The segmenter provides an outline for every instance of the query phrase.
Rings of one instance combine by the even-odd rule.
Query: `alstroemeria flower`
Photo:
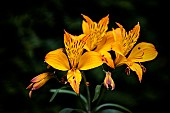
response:
[[[54,74],[47,72],[40,74],[36,76],[32,79],[31,80],[31,84],[25,89],[30,89],[29,96],[31,99],[32,91],[35,90],[36,90],[43,86],[49,79],[53,77],[52,75]]]
[[[115,84],[111,76],[111,72],[106,72],[106,75],[104,81],[104,85],[108,90],[111,86],[111,90],[113,90],[115,88]]]
[[[116,55],[115,64],[116,67],[121,65],[125,64],[128,66],[126,71],[127,71],[127,74],[129,74],[129,71],[127,70],[131,69],[133,71],[135,71],[138,76],[140,82],[141,82],[143,73],[146,69],[144,67],[140,62],[144,62],[149,61],[155,59],[158,53],[156,50],[154,45],[150,43],[144,42],[139,43],[133,48],[136,42],[139,37],[140,27],[139,23],[131,30],[127,33],[123,26],[118,23],[116,24],[120,27],[119,28],[113,29],[114,41],[112,46],[112,50],[115,51]],[[130,51],[131,49],[131,53]]]
[[[66,53],[65,53],[63,48],[58,49],[53,51],[50,51],[45,57],[45,62],[47,63],[54,68],[60,70],[64,71],[68,71],[67,74],[67,79],[74,91],[78,94],[79,94],[79,87],[82,77],[80,70],[86,70],[94,68],[99,66],[103,64],[102,59],[101,61],[100,55],[96,52],[92,51],[83,53],[84,47],[85,43],[86,45],[86,40],[88,39],[88,35],[84,35],[84,34],[78,36],[74,36],[70,34],[65,31],[64,38],[65,49]]]
[[[86,21],[83,20],[82,25],[82,29],[84,34],[89,35],[89,39],[88,37],[87,42],[84,48],[88,51],[95,51],[99,53],[100,54],[103,61],[105,63],[111,67],[114,68],[114,64],[111,56],[109,52],[107,52],[111,50],[111,43],[110,45],[112,38],[109,37],[113,35],[113,34],[109,32],[107,32],[108,28],[108,26],[109,20],[108,15],[101,19],[98,23],[94,22],[87,16],[83,15],[83,16]]]

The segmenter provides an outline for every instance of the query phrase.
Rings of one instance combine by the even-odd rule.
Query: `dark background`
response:
[[[33,93],[33,97],[31,99],[27,96],[29,91],[25,88],[30,84],[30,80],[37,75],[45,71],[46,65],[44,62],[44,56],[50,51],[64,46],[63,43],[63,34],[64,29],[72,34],[78,35],[82,33],[81,23],[83,18],[80,14],[84,14],[88,16],[94,21],[98,22],[100,19],[109,14],[109,29],[116,26],[115,22],[121,23],[127,31],[131,29],[139,22],[141,27],[139,42],[144,41],[154,44],[158,52],[158,56],[152,61],[142,63],[147,69],[146,73],[144,73],[143,78],[140,84],[137,77],[133,72],[130,76],[126,76],[122,70],[114,75],[113,76],[116,86],[115,91],[108,91],[103,98],[102,103],[107,102],[113,102],[125,106],[135,113],[147,113],[156,111],[160,111],[162,113],[169,110],[169,93],[170,80],[168,59],[169,51],[169,28],[168,10],[169,6],[162,0],[88,0],[47,0],[49,1],[41,0],[1,0],[0,3],[0,69],[1,76],[0,83],[0,113],[6,113],[10,112],[15,113],[56,113],[62,107],[67,107],[78,106],[75,101],[78,98],[68,95],[57,95],[53,102],[48,102],[53,94],[48,91],[52,88],[59,88],[61,85],[53,79],[49,81],[41,88]],[[94,84],[102,82],[103,78],[96,75],[101,74],[94,70],[95,77],[90,78]]]

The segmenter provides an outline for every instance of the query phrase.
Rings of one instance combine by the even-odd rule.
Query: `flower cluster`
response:
[[[125,70],[128,76],[130,74],[130,70],[135,71],[137,75],[140,82],[141,82],[143,73],[146,71],[145,67],[140,63],[155,59],[158,53],[155,48],[153,44],[145,42],[141,42],[137,44],[136,43],[139,37],[140,31],[140,26],[139,22],[135,25],[133,29],[127,32],[120,23],[116,23],[118,27],[108,30],[109,19],[109,15],[102,18],[98,23],[93,21],[87,16],[82,14],[83,19],[82,24],[82,34],[78,35],[73,35],[64,30],[64,43],[65,47],[54,50],[47,53],[45,57],[45,62],[49,65],[47,66],[55,69],[63,71],[67,71],[66,78],[67,76],[67,81],[74,91],[79,95],[80,84],[83,76],[81,71],[86,70],[92,69],[100,66],[105,63],[108,67],[114,70],[117,66],[126,65],[127,67]],[[26,89],[31,89],[29,95],[31,98],[32,91],[37,89],[44,85],[49,79],[54,77],[53,74],[54,73],[46,72],[35,77],[31,80],[31,84]],[[112,91],[114,89],[115,85],[110,72],[105,70],[106,75],[104,81],[104,86],[107,88],[111,87]],[[116,57],[112,57],[110,51],[113,51]]]

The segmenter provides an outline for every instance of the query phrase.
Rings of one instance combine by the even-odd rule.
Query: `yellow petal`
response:
[[[104,51],[100,54],[102,54],[102,58],[104,62],[105,63],[112,68],[114,68],[114,63],[110,53],[108,52],[104,52]]]
[[[60,49],[54,50],[49,52],[45,57],[45,62],[47,63],[54,68],[60,70],[65,71],[70,69],[70,68],[67,56],[63,53],[63,49],[61,47]]]
[[[89,26],[83,19],[82,25],[82,29],[84,34],[89,34],[90,33]]]
[[[88,51],[92,51],[90,49],[90,45],[89,47],[87,43],[84,45],[84,49]]]
[[[118,23],[116,24],[119,26],[120,30],[116,31],[120,33],[115,33],[117,34],[115,35],[120,34],[121,31],[121,36],[119,37],[123,37],[122,38],[121,42],[120,42],[123,49],[122,48],[123,51],[121,52],[125,55],[127,55],[129,51],[133,48],[134,44],[136,43],[138,38],[139,38],[140,26],[138,21],[138,24],[134,26],[134,28],[128,32],[126,32],[126,31],[123,27],[123,26]],[[116,39],[118,39],[117,37]]]
[[[44,73],[40,74],[32,79],[31,82],[37,82],[45,78],[46,78],[49,73],[45,72],[47,73]]]
[[[99,53],[92,51],[88,51],[90,52],[85,52],[81,57],[78,65],[78,69],[82,70],[86,70],[94,68],[99,66],[103,64],[102,58],[100,53]]]
[[[82,23],[83,27],[83,33],[85,33],[89,35],[90,33],[90,35],[86,43],[85,50],[86,48],[89,52],[89,50],[93,50],[97,47],[98,43],[100,43],[102,41],[103,37],[104,36],[106,31],[107,31],[108,27],[109,19],[108,15],[103,18],[97,23],[92,21],[88,16],[82,15],[85,19],[87,21]]]
[[[80,58],[83,52],[84,48],[83,48],[86,43],[87,38],[88,40],[88,35],[84,35],[82,34],[78,36],[74,36],[70,34],[65,31],[64,38],[65,49],[69,60],[70,66],[70,67],[74,68],[72,67],[76,68]]]
[[[137,63],[131,63],[129,66],[132,71],[135,71],[138,76],[139,81],[141,82],[142,78],[143,71],[142,70],[141,66]]]
[[[123,49],[120,43],[118,42],[113,42],[111,46],[111,50],[123,56],[124,56],[123,51]]]
[[[132,50],[128,58],[130,60],[133,62],[143,62],[152,60],[156,57],[158,53],[155,48],[153,44],[144,42],[140,42],[142,43],[137,44]]]
[[[99,21],[98,23],[98,27],[102,32],[106,32],[108,28],[109,20],[109,15],[106,16]]]
[[[71,42],[73,42],[73,40],[79,40],[86,41],[88,38],[89,37],[84,34],[77,35],[73,35],[69,33],[65,30],[64,31],[64,43]]]
[[[77,70],[69,70],[67,74],[67,79],[74,91],[78,94],[79,94],[79,90],[80,84],[82,78],[81,73],[80,71],[76,69]]]
[[[119,28],[115,28],[117,29],[112,29],[113,39],[113,41],[111,45],[111,50],[115,52],[120,54],[120,55],[124,56],[123,52],[124,52],[122,44],[123,39],[122,36],[121,29]]]
[[[104,51],[110,51],[111,49],[111,45],[113,42],[113,35],[111,31],[108,31],[104,36],[101,42],[99,43],[97,47],[94,51],[100,52],[99,51],[101,52]]]
[[[117,53],[116,52],[116,57],[114,63],[116,67],[120,66],[127,63],[127,58],[126,57],[121,55]]]
[[[91,31],[92,30],[97,26],[97,23],[92,21],[89,17],[83,14],[81,14],[86,21],[87,22],[83,21],[82,23],[82,27],[84,35],[85,34],[89,34]]]
[[[122,38],[122,33],[120,28],[115,28],[117,29],[112,28],[112,31],[114,42],[122,42],[123,36]],[[124,30],[124,32],[125,32],[125,31]]]
[[[43,79],[40,81],[33,84],[32,90],[36,90],[43,86],[50,78],[47,78]]]
[[[129,52],[133,47],[137,41],[139,37],[140,28],[139,21],[138,24],[134,26],[134,28],[128,32],[128,35],[124,38],[125,42],[124,40],[125,43],[122,44],[126,46],[123,47],[127,50],[124,51],[124,55],[127,55]],[[127,37],[127,41],[126,39]]]
[[[34,90],[38,89],[44,85],[47,81],[53,77],[53,75],[52,77],[49,73],[47,76],[39,81],[34,83],[33,86],[32,90]]]

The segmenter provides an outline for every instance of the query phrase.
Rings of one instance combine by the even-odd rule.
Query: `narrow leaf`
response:
[[[100,94],[101,89],[101,85],[97,85],[95,89],[95,92],[94,97],[92,101],[93,102],[98,99],[98,98]]]
[[[126,112],[118,111],[120,110],[110,109],[105,109],[107,110],[102,110],[96,113],[124,113]]]
[[[110,103],[104,103],[106,104],[102,104],[99,106],[95,108],[97,109],[93,110],[96,112],[100,110],[102,108],[103,110],[104,107],[108,107],[106,108],[110,107],[114,107],[116,109],[120,109],[118,110],[124,111],[128,113],[132,113],[129,109],[125,107],[118,104]]]
[[[54,93],[51,99],[50,98],[51,102],[53,99],[57,94],[58,93],[62,93],[76,95],[77,97],[77,93],[76,93],[73,91],[65,89],[60,89],[62,88],[58,89],[52,89],[49,91]],[[79,95],[82,100],[84,101],[85,105],[87,105],[87,99],[81,94]]]
[[[50,92],[54,92],[53,93],[52,97],[51,97],[49,102],[52,102],[57,94],[59,89],[51,89]]]
[[[78,109],[69,108],[65,108],[63,109],[58,113],[86,113],[84,110]]]
[[[52,102],[57,94],[58,94],[59,90],[66,88],[65,86],[63,87],[62,87],[58,89],[52,89],[49,91],[54,93],[51,98],[49,102]]]

